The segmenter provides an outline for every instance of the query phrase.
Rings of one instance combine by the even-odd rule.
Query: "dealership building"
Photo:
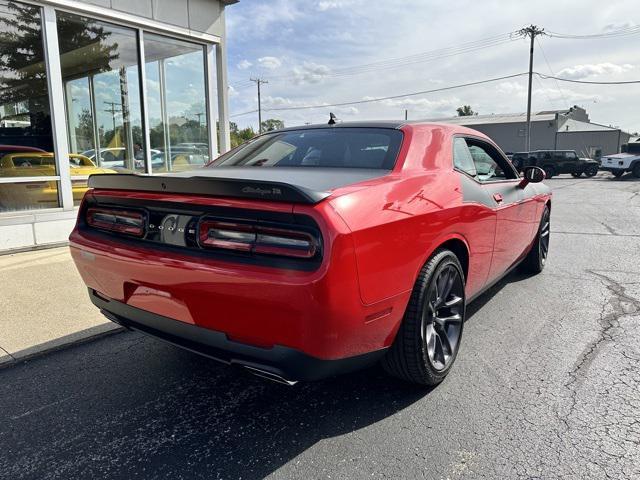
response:
[[[565,110],[559,110],[532,112],[531,119],[531,150],[575,150],[579,156],[598,159],[603,155],[621,152],[621,146],[629,142],[631,135],[618,128],[591,122],[587,111],[577,105]],[[489,136],[506,152],[512,153],[526,151],[526,113],[512,114],[478,115],[438,119],[437,121],[462,125],[475,129]]]
[[[49,0],[40,2],[0,0],[0,253],[65,242],[75,222],[78,204],[87,188],[87,177],[94,173],[159,173],[196,168],[230,147],[229,133],[225,36],[225,8],[238,0]]]

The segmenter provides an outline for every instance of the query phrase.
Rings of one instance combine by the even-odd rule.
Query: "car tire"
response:
[[[583,172],[574,172],[570,174],[572,175],[572,176],[576,178],[580,177],[582,173]]]
[[[632,171],[634,177],[639,178],[640,178],[640,162],[639,162],[637,163],[636,163]]]
[[[584,172],[585,176],[591,178],[589,177],[594,177],[598,172],[598,167],[594,165],[591,165],[586,168]]]
[[[613,176],[616,178],[620,178],[625,172],[622,170],[614,170],[616,171],[612,171]]]
[[[546,166],[542,168],[545,172],[545,178],[547,179],[551,179],[555,174],[555,170],[553,167],[549,166]]]
[[[466,303],[464,274],[459,261],[455,254],[449,250],[439,249],[430,258],[422,268],[414,285],[402,322],[392,345],[382,361],[383,368],[390,374],[403,380],[421,385],[434,386],[441,382],[449,372],[458,353],[464,324]],[[440,297],[445,289],[447,293]]]
[[[550,210],[548,205],[545,205],[536,237],[530,251],[524,259],[521,265],[522,269],[528,273],[537,274],[541,272],[545,267],[549,249],[550,229]]]

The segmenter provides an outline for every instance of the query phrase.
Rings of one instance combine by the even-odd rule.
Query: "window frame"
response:
[[[199,32],[95,5],[79,3],[72,5],[66,0],[39,1],[35,0],[15,0],[20,3],[39,8],[44,60],[51,115],[53,151],[56,162],[56,175],[45,178],[58,183],[58,207],[4,211],[0,211],[0,226],[9,218],[60,212],[72,212],[77,210],[73,198],[73,180],[84,180],[86,176],[70,175],[68,157],[70,146],[67,129],[64,83],[61,74],[57,22],[57,12],[63,12],[88,17],[120,27],[133,29],[136,33],[138,62],[138,82],[141,87],[146,85],[144,46],[144,33],[154,34],[199,45],[203,51],[208,143],[212,161],[222,151],[229,150],[229,138],[228,123],[229,119],[228,96],[219,92],[226,91],[228,83],[226,69],[226,51],[223,38],[217,35]],[[140,88],[141,114],[145,171],[152,174],[150,149],[148,139],[148,114],[146,102],[147,88]],[[0,184],[27,183],[33,177],[0,177]],[[221,126],[218,132],[217,123]],[[37,177],[40,181],[45,177]]]
[[[462,174],[473,180],[480,185],[492,184],[510,182],[520,182],[520,176],[515,168],[498,146],[484,138],[475,135],[463,134],[453,134],[451,141],[451,147],[452,147],[450,160],[453,170]],[[467,138],[473,139],[473,141],[488,145],[489,147],[493,149],[499,154],[499,158],[503,160],[507,166],[507,169],[513,173],[514,178],[508,178],[485,181],[481,181],[476,177],[472,176],[467,172],[456,167],[454,161],[454,143],[456,138],[463,138],[466,143]]]

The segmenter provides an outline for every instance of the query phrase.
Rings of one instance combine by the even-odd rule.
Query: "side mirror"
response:
[[[523,178],[519,185],[522,188],[526,187],[527,184],[532,183],[537,183],[541,182],[545,179],[546,175],[544,170],[539,167],[530,166],[523,169]]]

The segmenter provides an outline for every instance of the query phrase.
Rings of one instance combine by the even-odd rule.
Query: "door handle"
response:
[[[493,195],[493,199],[497,202],[495,203],[501,203],[503,200],[503,196],[499,193],[494,193]]]

